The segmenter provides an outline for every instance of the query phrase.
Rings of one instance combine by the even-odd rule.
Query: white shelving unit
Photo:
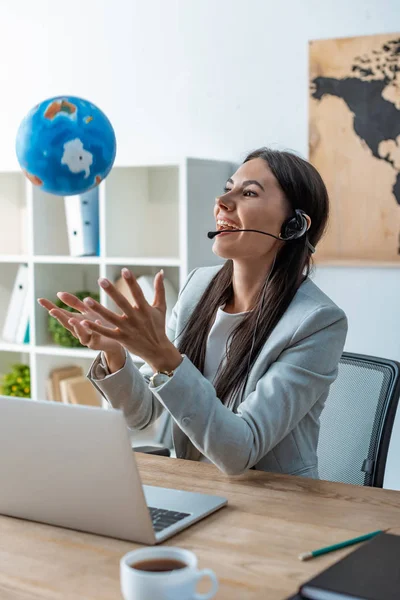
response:
[[[31,306],[30,315],[30,344],[15,345],[0,340],[0,374],[6,372],[14,361],[31,365],[31,396],[33,400],[46,398],[45,389],[46,380],[53,367],[81,365],[86,373],[97,353],[88,349],[70,349],[54,345],[48,333],[47,313],[37,302],[37,297],[45,297],[55,300],[57,291],[76,291],[82,289],[100,292],[101,302],[109,307],[108,296],[98,287],[97,278],[103,275],[115,281],[124,266],[130,267],[137,277],[143,274],[155,275],[161,267],[178,292],[188,273],[195,267],[218,264],[222,261],[211,252],[211,242],[207,237],[207,231],[214,228],[213,207],[216,195],[220,194],[227,179],[237,167],[229,162],[188,158],[173,161],[153,161],[141,164],[115,166],[109,176],[100,186],[99,200],[100,256],[70,257],[69,252],[64,205],[64,198],[47,194],[35,187],[18,171],[0,173],[0,333],[2,329],[19,262],[28,263]],[[140,358],[134,357],[135,362],[140,363]]]

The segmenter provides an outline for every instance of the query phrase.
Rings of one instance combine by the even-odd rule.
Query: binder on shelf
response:
[[[82,194],[69,196],[64,198],[64,201],[70,256],[99,256],[99,202],[98,187]]]
[[[29,305],[28,282],[29,266],[25,263],[20,263],[18,269],[10,299],[4,324],[2,334],[2,338],[6,341],[17,343],[23,343],[26,336],[27,327],[29,318]]]
[[[29,322],[30,302],[29,295],[27,292],[25,299],[23,307],[20,316],[16,332],[14,339],[15,343],[21,344],[25,343],[29,343]]]
[[[29,320],[26,328],[25,335],[23,341],[24,344],[29,344],[30,342],[30,325]]]

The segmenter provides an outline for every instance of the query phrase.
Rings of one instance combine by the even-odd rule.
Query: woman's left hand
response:
[[[122,274],[131,292],[133,303],[131,304],[124,295],[120,293],[110,281],[102,278],[97,282],[124,313],[119,315],[106,308],[92,298],[86,298],[82,301],[116,328],[109,328],[88,320],[82,321],[82,325],[88,329],[117,341],[130,352],[140,357],[155,370],[172,370],[180,364],[182,358],[179,352],[168,338],[165,331],[166,321],[166,307],[165,290],[163,282],[163,271],[157,273],[154,283],[155,294],[152,306],[146,301],[143,292],[131,271],[127,269],[122,269]]]

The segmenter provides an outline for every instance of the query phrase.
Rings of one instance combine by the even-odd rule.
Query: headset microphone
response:
[[[304,212],[296,208],[294,217],[291,217],[284,222],[279,237],[270,233],[254,229],[239,229],[231,230],[233,232],[247,232],[257,232],[274,238],[278,240],[287,242],[297,240],[304,236],[307,245],[312,254],[316,251],[313,245],[309,242],[307,234],[310,224],[310,218]],[[229,230],[220,230],[220,231],[207,232],[208,239],[212,239],[216,236]]]

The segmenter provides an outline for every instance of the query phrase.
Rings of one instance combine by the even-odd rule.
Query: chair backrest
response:
[[[400,393],[400,364],[395,361],[345,352],[341,357],[337,379],[332,385],[320,419],[320,433],[318,447],[319,472],[320,479],[362,485],[382,487],[388,448]]]

